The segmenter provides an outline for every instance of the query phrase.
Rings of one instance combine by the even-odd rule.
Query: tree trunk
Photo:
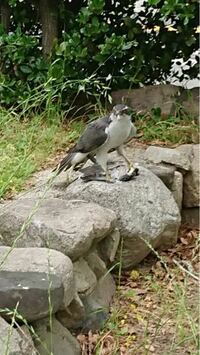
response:
[[[3,0],[0,6],[0,15],[1,23],[5,31],[7,32],[9,31],[10,19],[10,8],[8,2],[9,1]]]
[[[40,15],[42,27],[42,44],[44,56],[49,56],[51,53],[54,42],[57,38],[58,34],[58,1],[54,0],[40,0]]]

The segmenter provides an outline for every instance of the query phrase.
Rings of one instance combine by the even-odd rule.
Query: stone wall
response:
[[[113,104],[117,104],[120,102],[124,102],[133,107],[136,112],[145,113],[149,111],[153,108],[160,108],[163,115],[175,114],[180,107],[191,116],[199,120],[199,88],[185,89],[179,86],[172,85],[150,85],[142,88],[129,90],[120,90],[112,92]]]
[[[38,174],[35,179],[35,187],[29,191],[18,196],[16,200],[4,203],[0,209],[0,308],[6,311],[1,312],[0,325],[0,349],[4,349],[9,330],[9,325],[14,311],[16,320],[26,319],[26,325],[13,330],[9,340],[10,352],[21,355],[40,354],[47,354],[52,351],[53,355],[73,355],[80,354],[80,348],[73,332],[99,329],[108,317],[109,306],[115,291],[115,282],[109,270],[121,262],[124,269],[130,269],[145,258],[153,248],[168,248],[176,243],[182,215],[182,221],[198,224],[197,220],[199,204],[199,145],[184,145],[175,149],[163,148],[153,146],[134,149],[127,147],[127,152],[131,160],[138,164],[140,175],[127,183],[117,180],[126,170],[124,163],[114,152],[110,156],[109,168],[116,182],[111,184],[101,181],[93,181],[85,183],[79,178],[66,188],[65,174],[60,175],[47,189],[45,185],[49,178],[51,171],[47,170]]]
[[[200,201],[199,197],[200,175],[200,144],[186,144],[180,146],[175,149],[164,148],[156,147],[150,147],[145,151],[144,158],[147,162],[150,162],[156,164],[175,168],[173,184],[172,182],[170,189],[178,205],[182,215],[182,223],[186,223],[196,228],[199,228],[199,207]]]

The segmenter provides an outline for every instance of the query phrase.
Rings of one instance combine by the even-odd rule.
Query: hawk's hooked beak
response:
[[[126,105],[122,111],[123,111],[123,113],[127,114],[125,113],[129,113],[130,109],[131,108],[127,106]]]
[[[125,114],[129,114],[131,110],[130,107],[126,106],[124,108],[116,112],[116,117],[117,115],[119,119],[120,117],[121,116]]]

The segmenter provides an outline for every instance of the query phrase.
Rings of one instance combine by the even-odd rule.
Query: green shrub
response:
[[[58,109],[67,109],[72,105],[76,96],[81,92],[88,96],[107,96],[108,88],[113,89],[136,87],[142,84],[146,85],[165,80],[170,73],[172,62],[175,58],[183,58],[184,61],[189,59],[192,53],[198,48],[197,33],[198,20],[197,1],[173,0],[168,1],[154,0],[149,0],[143,3],[142,7],[138,12],[134,11],[136,1],[84,0],[77,2],[75,7],[70,1],[60,0],[54,10],[58,14],[59,26],[58,37],[54,44],[54,48],[50,58],[43,59],[41,44],[41,25],[36,5],[30,2],[15,0],[9,0],[13,17],[10,23],[10,33],[0,36],[0,103],[5,106],[18,106],[27,107],[30,100],[32,109],[39,110],[56,104]],[[190,62],[180,79],[197,77],[198,68]],[[166,24],[172,25],[175,31],[169,31]]]
[[[0,38],[0,61],[1,65],[0,70],[0,100],[1,104],[7,106],[20,104],[22,101],[30,95],[35,86],[37,86],[45,82],[47,75],[48,67],[43,58],[40,50],[38,41],[36,37],[24,34],[19,29],[15,33],[9,34],[3,34]]]

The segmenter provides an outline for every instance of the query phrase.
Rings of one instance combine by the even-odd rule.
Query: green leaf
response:
[[[92,25],[96,26],[97,28],[99,26],[99,22],[98,17],[96,17],[96,16],[92,18]]]
[[[126,50],[130,49],[133,45],[133,42],[127,42],[127,43],[123,45],[122,50]]]
[[[23,73],[28,74],[32,72],[31,68],[29,66],[25,65],[20,65],[20,69]]]
[[[152,5],[157,5],[160,1],[161,0],[147,0],[150,6],[151,5],[154,6]]]

